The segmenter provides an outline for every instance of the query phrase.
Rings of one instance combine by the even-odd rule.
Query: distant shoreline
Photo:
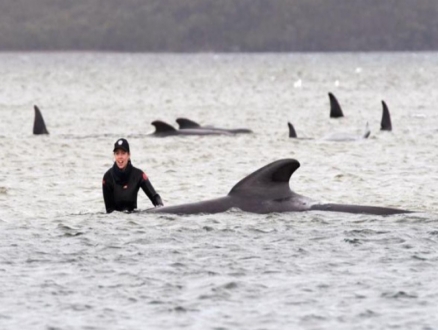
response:
[[[17,0],[0,2],[0,51],[88,51],[134,53],[283,53],[356,52],[438,52],[438,7],[435,0],[424,0],[417,2],[410,0],[372,0],[362,1],[340,0],[258,0],[181,0],[177,1],[145,0],[78,0],[71,2],[56,0]]]

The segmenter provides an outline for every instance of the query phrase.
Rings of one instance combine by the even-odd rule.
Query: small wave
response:
[[[418,298],[418,296],[414,294],[409,294],[403,291],[399,291],[397,292],[388,292],[382,293],[382,295],[381,296],[385,298],[396,299],[411,299]]]
[[[356,238],[352,239],[345,238],[347,239],[344,239],[345,242],[355,245],[359,245],[362,244],[362,241]]]

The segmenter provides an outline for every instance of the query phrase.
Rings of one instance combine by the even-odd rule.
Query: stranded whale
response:
[[[368,123],[367,123],[364,131],[362,135],[357,135],[346,133],[334,133],[322,138],[322,140],[329,141],[355,141],[359,140],[366,139],[370,136],[371,131],[370,131]],[[289,122],[288,121],[289,134],[289,138],[302,139],[309,140],[312,138],[299,138],[293,125]]]
[[[35,113],[33,129],[33,134],[37,135],[44,134],[49,134],[48,130],[47,129],[43,118],[40,110],[35,104],[34,107],[34,113]]]
[[[262,214],[277,212],[322,211],[342,212],[363,214],[380,215],[389,215],[412,212],[405,210],[385,207],[322,203],[296,193],[291,190],[289,186],[289,180],[293,173],[300,167],[300,163],[294,159],[281,159],[267,165],[259,169],[246,177],[236,184],[226,196],[214,199],[193,203],[184,204],[173,206],[167,206],[145,210],[145,212],[179,214],[197,214],[204,213],[208,214],[225,212],[233,208],[236,208],[246,212]]]
[[[150,123],[157,129],[150,135],[160,137],[177,136],[184,135],[182,136],[193,135],[231,135],[231,133],[223,131],[218,131],[206,129],[189,129],[177,130],[172,126],[162,121],[157,120]]]
[[[364,131],[362,135],[358,135],[347,133],[334,133],[324,137],[323,140],[330,141],[355,141],[359,140],[366,139],[370,136],[371,131],[370,131],[368,122],[367,121]]]
[[[176,121],[178,123],[180,130],[185,129],[205,129],[217,131],[223,131],[228,132],[234,134],[249,133],[253,133],[252,130],[245,128],[225,129],[227,128],[218,128],[211,126],[202,126],[196,122],[186,118],[177,118]]]

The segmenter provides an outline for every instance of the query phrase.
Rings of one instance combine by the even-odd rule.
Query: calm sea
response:
[[[0,58],[0,267],[0,329],[9,329],[315,329],[437,329],[438,275],[438,87],[438,53],[296,54],[203,54],[1,53]],[[316,212],[257,215],[233,210],[225,214],[189,216],[114,213],[106,216],[101,191],[102,174],[113,164],[112,147],[118,137],[127,137],[131,145],[132,163],[146,172],[167,206],[224,196],[242,178],[273,160],[295,157],[302,165],[289,182],[292,190],[317,200],[405,208],[418,213],[386,217]],[[176,117],[187,117],[202,124],[228,128],[247,127],[255,131],[253,135],[157,138],[147,135],[155,130],[150,123],[158,118],[176,126]],[[368,122],[371,132],[370,139],[347,142],[328,142],[323,138],[338,131],[360,135]],[[32,136],[33,104],[41,108],[50,136]],[[336,94],[346,118],[329,119],[328,91]],[[379,131],[383,100],[387,103],[392,115],[393,132]],[[287,122],[292,122],[299,136],[313,140],[289,140]],[[141,210],[152,206],[143,192],[137,201]]]

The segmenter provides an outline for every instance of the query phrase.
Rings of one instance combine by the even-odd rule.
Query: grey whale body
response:
[[[156,120],[151,123],[155,128],[155,132],[150,135],[158,137],[179,136],[186,136],[195,135],[199,136],[210,135],[231,135],[231,133],[223,131],[219,131],[206,129],[183,129],[177,130],[172,126],[160,120]]]
[[[196,122],[192,120],[185,118],[177,118],[176,121],[178,123],[179,127],[180,130],[191,129],[204,129],[222,132],[227,132],[233,134],[248,134],[253,133],[252,130],[245,128],[237,128],[231,129],[223,128],[219,128],[212,126],[202,126]]]
[[[356,135],[345,133],[335,133],[322,138],[322,140],[329,141],[356,141],[366,139],[370,136],[371,131],[370,131],[368,123],[367,122],[366,127],[364,133],[361,135]],[[294,127],[290,122],[288,122],[289,134],[289,138],[304,140],[312,140],[312,138],[304,138],[298,137],[298,136]]]
[[[411,213],[411,211],[393,208],[371,206],[325,203],[320,203],[314,200],[296,193],[290,189],[289,184],[290,176],[300,167],[300,163],[294,159],[281,159],[267,165],[259,169],[246,177],[237,183],[226,196],[214,199],[199,202],[155,208],[146,210],[146,212],[176,214],[208,214],[221,213],[236,208],[246,212],[262,214],[288,212],[317,211],[345,212],[359,214],[384,215],[389,215],[405,213]]]

